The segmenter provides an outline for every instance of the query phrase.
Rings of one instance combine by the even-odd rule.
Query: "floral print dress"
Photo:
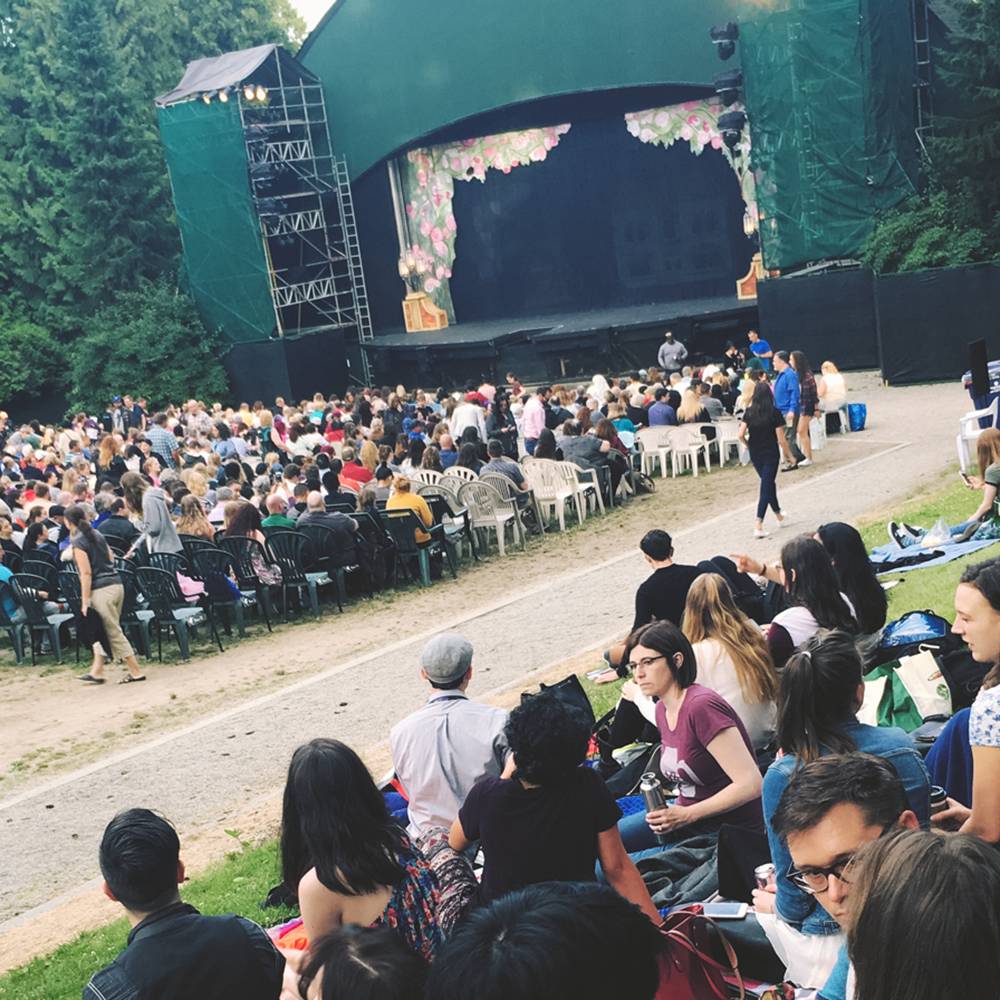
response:
[[[437,879],[423,855],[413,848],[408,853],[401,855],[398,860],[406,868],[406,875],[394,889],[391,897],[382,915],[372,926],[387,926],[393,929],[404,941],[409,948],[429,962],[433,960],[443,939],[437,920],[437,911],[440,900],[440,891]]]

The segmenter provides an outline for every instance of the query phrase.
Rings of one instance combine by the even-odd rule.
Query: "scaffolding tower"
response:
[[[246,82],[234,89],[245,138],[251,191],[263,239],[278,336],[336,328],[355,328],[361,351],[364,379],[368,384],[371,375],[365,345],[372,342],[373,332],[349,176],[345,159],[337,157],[331,144],[322,85],[296,63],[291,74],[279,49]]]

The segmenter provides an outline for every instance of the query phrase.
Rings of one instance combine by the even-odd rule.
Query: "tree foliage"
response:
[[[218,337],[206,332],[189,298],[178,291],[170,281],[142,282],[137,289],[120,293],[113,304],[100,308],[86,321],[84,333],[71,347],[70,369],[73,407],[88,408],[104,407],[113,395],[126,392],[145,397],[154,408],[190,396],[207,399],[221,399],[227,394],[227,380],[219,358],[223,349]]]
[[[865,262],[877,271],[904,271],[930,267],[965,264],[1000,258],[1000,0],[960,0],[954,6],[956,18],[944,49],[935,53],[941,86],[936,96],[938,111],[933,120],[934,134],[928,141],[927,190],[922,196],[912,199],[880,221],[866,247]]]
[[[306,29],[288,0],[0,0],[0,246],[0,299],[7,313],[18,315],[68,342],[91,327],[95,310],[176,275],[179,246],[163,153],[159,141],[153,98],[175,86],[189,60],[271,42],[295,45]],[[77,394],[86,395],[86,385],[76,385]]]
[[[43,328],[23,319],[0,319],[0,398],[5,404],[15,397],[27,398],[39,395],[47,386],[60,377],[64,357],[61,345]]]

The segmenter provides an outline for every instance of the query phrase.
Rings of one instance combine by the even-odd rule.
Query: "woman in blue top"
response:
[[[763,780],[763,811],[772,860],[777,870],[776,912],[781,919],[804,934],[823,935],[840,933],[840,927],[814,897],[783,877],[793,865],[786,842],[773,831],[772,819],[793,772],[798,767],[824,755],[862,751],[888,760],[894,767],[905,788],[910,807],[925,828],[929,820],[929,779],[922,760],[908,734],[895,727],[873,727],[859,723],[855,717],[864,700],[862,661],[852,636],[837,630],[811,640],[804,651],[792,655],[781,673],[777,711],[777,740],[782,754],[769,768]]]

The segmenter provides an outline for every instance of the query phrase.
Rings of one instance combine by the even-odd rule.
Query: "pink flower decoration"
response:
[[[440,287],[440,281],[433,277],[428,277],[424,282],[424,289],[426,293],[431,294]]]
[[[414,217],[416,211],[414,203],[410,202],[406,205],[406,212],[410,217]]]
[[[427,220],[423,220],[420,224],[420,231],[422,235],[426,237],[430,236],[432,228],[430,224]]]
[[[520,161],[517,159],[512,159],[510,163],[510,167],[515,168],[519,166],[520,166]]]
[[[717,150],[721,148],[723,144],[722,138],[717,134],[712,136],[711,140],[711,144],[712,148]]]
[[[506,165],[502,167],[502,172],[505,174],[509,174],[511,171],[511,167],[510,165]]]
[[[453,214],[449,214],[445,221],[445,226],[448,231],[452,233],[457,232],[457,224],[455,218]]]
[[[442,196],[440,192],[436,191],[433,196],[433,200],[436,207],[440,207],[442,200]]]
[[[688,116],[687,120],[688,124],[695,126],[699,123],[700,119],[698,115],[693,114]]]
[[[448,255],[448,250],[447,245],[443,242],[438,241],[433,243],[433,248],[436,255],[442,258],[446,258]]]
[[[699,101],[690,101],[682,103],[682,108],[685,110],[692,110],[696,109],[699,105]]]
[[[435,243],[439,242],[443,239],[443,235],[442,231],[439,227],[435,227],[430,230],[430,237]]]
[[[681,138],[685,141],[690,141],[694,133],[690,126],[691,125],[686,124],[681,127],[680,134]]]
[[[451,160],[451,166],[452,170],[457,171],[462,171],[462,160],[458,157],[453,157]]]

